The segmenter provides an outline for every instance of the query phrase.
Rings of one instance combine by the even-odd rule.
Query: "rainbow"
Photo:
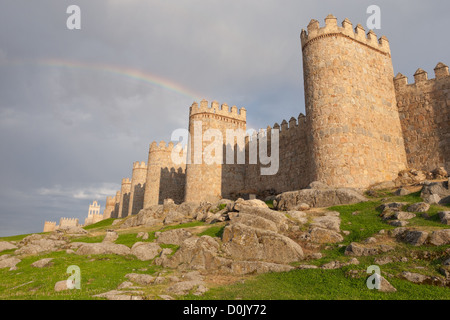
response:
[[[159,76],[144,72],[140,70],[127,67],[120,66],[101,63],[90,63],[77,61],[58,59],[43,59],[39,60],[22,62],[15,60],[7,64],[25,64],[23,63],[33,64],[41,66],[65,68],[91,70],[104,72],[133,79],[157,86],[190,98],[194,101],[199,101],[202,96],[169,80],[163,78]]]

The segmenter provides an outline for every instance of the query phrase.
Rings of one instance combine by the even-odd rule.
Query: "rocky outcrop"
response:
[[[107,242],[101,243],[86,243],[81,245],[76,252],[77,255],[87,255],[94,254],[92,255],[107,254],[127,255],[131,254],[130,248],[124,245],[120,244],[116,244]]]
[[[295,242],[291,239],[287,237],[272,231],[260,229],[238,223],[229,225],[225,228],[222,239],[223,243],[222,247],[225,252],[234,259],[241,260],[263,260],[263,261],[283,264],[298,261],[304,257],[302,248]]]
[[[220,245],[214,238],[205,235],[201,237],[192,237],[184,240],[180,247],[171,258],[163,257],[154,261],[156,264],[160,264],[166,267],[183,269],[202,270],[211,270],[218,269],[223,264],[222,259],[217,256],[220,251]]]
[[[146,242],[137,242],[132,246],[131,250],[131,254],[136,256],[139,260],[143,261],[147,261],[151,260],[157,256],[161,251],[161,247],[156,243]]]
[[[410,212],[422,212],[420,213],[426,212],[430,209],[430,205],[429,204],[424,202],[419,202],[421,203],[415,203],[409,206],[408,206],[407,210]]]
[[[328,207],[338,205],[351,204],[368,201],[358,190],[346,188],[326,188],[316,189],[305,189],[297,191],[283,193],[277,196],[273,203],[275,208],[278,210],[285,211],[296,210],[297,207],[302,204],[306,204],[312,208],[323,207]]]
[[[7,250],[17,249],[18,247],[15,245],[9,242],[5,241],[0,241],[0,252]]]
[[[443,211],[438,213],[441,223],[448,225],[450,225],[450,211]]]
[[[446,245],[450,244],[450,229],[444,229],[442,230],[437,230],[432,232],[429,239],[429,243],[436,246]]]
[[[192,233],[184,229],[173,229],[175,230],[171,230],[163,232],[159,232],[155,233],[156,238],[157,236],[156,242],[159,243],[165,244],[180,245],[188,238],[192,237]]]
[[[106,230],[106,234],[104,240],[103,238],[103,242],[115,242],[118,238],[119,236],[117,232],[113,230]]]
[[[38,268],[42,268],[51,266],[54,263],[52,262],[53,258],[43,258],[45,259],[41,259],[31,264],[32,267]]]
[[[428,183],[423,186],[421,193],[421,197],[426,203],[433,204],[446,204],[450,203],[450,190],[448,180],[443,182],[438,182]]]

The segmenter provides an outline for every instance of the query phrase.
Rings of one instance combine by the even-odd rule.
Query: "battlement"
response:
[[[136,169],[147,169],[147,167],[146,163],[142,161],[143,162],[136,161],[138,162],[134,162],[133,165],[133,170]]]
[[[337,22],[337,18],[330,14],[325,19],[325,26],[322,28],[317,20],[311,20],[306,30],[302,29],[301,38],[302,50],[310,43],[322,38],[334,36],[343,36],[380,52],[386,55],[390,56],[390,48],[388,39],[384,36],[378,39],[376,34],[371,30],[366,34],[364,28],[359,23],[354,29],[350,20],[346,18],[342,23],[342,27],[338,26]]]
[[[78,218],[61,218],[59,223],[59,227],[70,226],[78,226],[79,220]]]
[[[50,221],[45,221],[44,226],[43,232],[51,232],[56,230],[56,222]]]
[[[56,226],[57,222],[49,221],[45,221],[45,225],[51,225]]]
[[[166,142],[163,140],[158,143],[154,141],[150,144],[149,152],[172,152],[173,149],[176,148],[180,150],[182,149],[182,145],[181,143],[177,143],[176,146],[171,140],[167,145]]]
[[[128,184],[132,185],[131,184],[130,178],[123,178],[122,181],[122,185]]]
[[[441,80],[450,76],[449,71],[449,67],[440,61],[434,69],[435,78],[431,79],[428,79],[428,73],[420,68],[415,72],[414,77],[414,83],[408,83],[408,79],[404,74],[398,73],[394,80],[394,85],[397,90],[403,87],[409,86],[413,86],[419,84],[424,84],[424,85],[428,84],[433,83],[437,80]]]
[[[230,111],[229,106],[225,103],[219,106],[219,103],[216,101],[211,102],[210,107],[207,100],[201,100],[200,105],[196,102],[193,103],[190,108],[190,116],[198,114],[213,114],[220,117],[224,117],[228,119],[230,118],[235,120],[242,121],[246,122],[246,109],[243,107],[239,109],[235,106],[232,106]]]
[[[295,117],[291,117],[288,123],[284,118],[282,122],[281,121],[281,126],[277,123],[276,122],[273,126],[274,129],[279,129],[281,134],[287,133],[289,129],[303,129],[305,128],[306,120],[306,116],[302,113],[300,113],[297,119]]]
[[[106,201],[106,205],[109,206],[107,205],[111,206],[111,205],[113,206],[116,201],[116,196],[107,196]]]

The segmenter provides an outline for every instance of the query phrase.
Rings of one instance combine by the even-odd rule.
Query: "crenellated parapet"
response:
[[[403,133],[407,155],[407,159],[409,167],[426,171],[430,171],[437,167],[450,168],[450,111],[449,107],[450,97],[450,80],[449,67],[440,61],[434,69],[435,78],[429,79],[427,72],[420,68],[414,73],[414,83],[408,83],[408,78],[399,72],[394,80],[398,110],[403,128]]]
[[[219,120],[226,121],[241,121],[246,122],[246,109],[243,107],[239,109],[235,106],[229,107],[226,103],[219,105],[218,101],[214,101],[209,105],[207,100],[202,100],[199,105],[196,101],[190,106],[190,117],[195,116],[199,119],[199,115]]]
[[[428,77],[428,73],[424,70],[420,68],[415,72],[414,77],[414,82],[409,84],[408,79],[404,74],[398,73],[394,79],[394,83],[396,90],[400,90],[408,86],[412,86],[419,85],[423,86],[432,85],[437,81],[444,80],[450,80],[449,67],[443,63],[439,62],[434,69],[435,78],[429,79]]]
[[[365,46],[371,48],[389,56],[391,53],[388,39],[384,36],[378,39],[376,35],[372,29],[366,34],[365,30],[359,23],[354,29],[350,20],[346,18],[342,23],[341,26],[338,27],[337,18],[330,14],[325,19],[325,26],[321,27],[318,21],[313,19],[307,27],[307,31],[303,29],[301,33],[301,38],[302,50],[311,43],[327,37],[345,37]]]
[[[134,162],[133,165],[133,170],[138,169],[147,169],[147,167],[146,163],[142,161],[143,162],[136,161],[138,162]]]
[[[43,232],[51,232],[56,230],[57,226],[56,227],[56,222],[50,221],[45,221],[44,226]]]
[[[123,178],[122,181],[122,186],[130,184],[131,186],[131,182],[130,178]]]
[[[59,223],[59,227],[65,227],[74,226],[78,226],[79,224],[79,219],[77,218],[61,218]]]

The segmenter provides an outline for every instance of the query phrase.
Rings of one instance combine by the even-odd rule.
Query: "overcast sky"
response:
[[[113,195],[120,187],[121,178],[130,176],[133,161],[147,161],[149,144],[154,140],[169,140],[173,129],[187,128],[189,105],[203,98],[246,108],[248,127],[259,129],[304,112],[303,77],[299,35],[313,17],[322,24],[329,12],[337,16],[339,24],[346,18],[366,26],[368,6],[375,4],[381,8],[381,30],[375,30],[378,36],[386,35],[390,41],[395,72],[402,72],[412,81],[415,70],[420,67],[429,72],[430,79],[434,77],[433,69],[438,62],[450,63],[450,43],[448,39],[450,2],[445,0],[419,1],[373,1],[213,0],[89,0],[85,1],[39,0],[0,0],[0,236],[41,232],[45,220],[58,221],[60,217],[75,217],[84,222],[90,201],[99,200],[103,211],[106,195]],[[68,30],[66,9],[71,3],[81,7],[81,30]]]

